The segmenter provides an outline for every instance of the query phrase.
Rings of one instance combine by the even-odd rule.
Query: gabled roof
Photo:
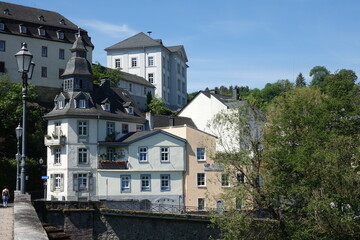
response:
[[[185,125],[190,126],[196,128],[196,126],[192,119],[187,117],[173,116],[158,115],[154,115],[154,128],[158,128],[174,126],[183,126]]]
[[[144,78],[136,75],[121,71],[121,80],[123,80],[137,84],[145,86],[150,88],[154,88],[156,87]]]
[[[105,51],[117,49],[137,48],[142,47],[163,47],[163,46],[160,40],[155,40],[148,36],[142,32],[139,33],[114,45],[109,47],[105,49]]]
[[[147,131],[133,132],[129,133],[121,138],[117,141],[123,144],[130,144],[144,139],[155,135],[158,134],[164,134],[171,137],[181,141],[183,142],[187,142],[187,140],[179,137],[175,135],[160,129],[156,130]]]
[[[166,47],[170,52],[179,54],[184,60],[186,63],[188,60],[187,56],[185,50],[185,49],[183,45],[177,45],[179,46],[174,46]]]

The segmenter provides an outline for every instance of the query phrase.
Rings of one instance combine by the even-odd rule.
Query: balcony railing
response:
[[[98,168],[101,169],[128,169],[128,162],[126,161],[116,161],[104,160],[100,160],[99,163]]]
[[[45,136],[44,141],[45,145],[48,146],[60,146],[65,145],[66,139],[66,137],[64,136]]]

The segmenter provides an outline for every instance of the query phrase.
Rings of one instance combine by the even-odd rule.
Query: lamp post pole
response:
[[[19,163],[21,159],[21,156],[19,148],[19,141],[22,135],[23,128],[19,124],[17,128],[15,129],[17,140],[17,147],[16,160],[17,164],[16,183],[16,190],[20,190],[19,171]]]
[[[32,61],[33,55],[28,51],[26,43],[22,43],[22,47],[20,51],[15,54],[18,66],[18,70],[22,75],[22,81],[23,85],[22,90],[22,103],[23,103],[22,122],[23,131],[22,138],[22,145],[21,166],[21,194],[25,194],[26,190],[26,148],[26,107],[27,93],[28,79],[32,79],[31,78],[35,64]]]

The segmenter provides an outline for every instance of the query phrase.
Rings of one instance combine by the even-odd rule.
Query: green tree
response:
[[[120,70],[121,69],[112,69],[104,67],[98,62],[97,63],[92,65],[93,79],[94,84],[100,85],[101,81],[101,80],[106,79],[110,81],[110,86],[113,87],[118,87],[118,85],[121,79],[122,73]]]
[[[312,78],[312,81],[310,82],[310,86],[316,86],[320,84],[320,83],[324,81],[325,77],[330,74],[330,71],[325,68],[327,67],[321,66],[316,66],[311,69],[309,74]]]
[[[175,115],[176,113],[176,112],[169,109],[170,108],[165,107],[165,105],[162,98],[156,97],[154,97],[148,105],[148,110],[155,114],[164,115]]]
[[[306,86],[305,78],[303,77],[302,73],[299,73],[299,74],[296,79],[295,86],[298,87],[302,87]]]

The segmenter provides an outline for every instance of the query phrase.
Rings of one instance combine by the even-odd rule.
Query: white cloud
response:
[[[76,21],[78,25],[86,29],[86,30],[91,29],[92,32],[98,32],[107,36],[115,38],[124,37],[129,37],[136,34],[137,32],[129,27],[127,24],[113,24],[98,20],[88,20],[80,19]]]

